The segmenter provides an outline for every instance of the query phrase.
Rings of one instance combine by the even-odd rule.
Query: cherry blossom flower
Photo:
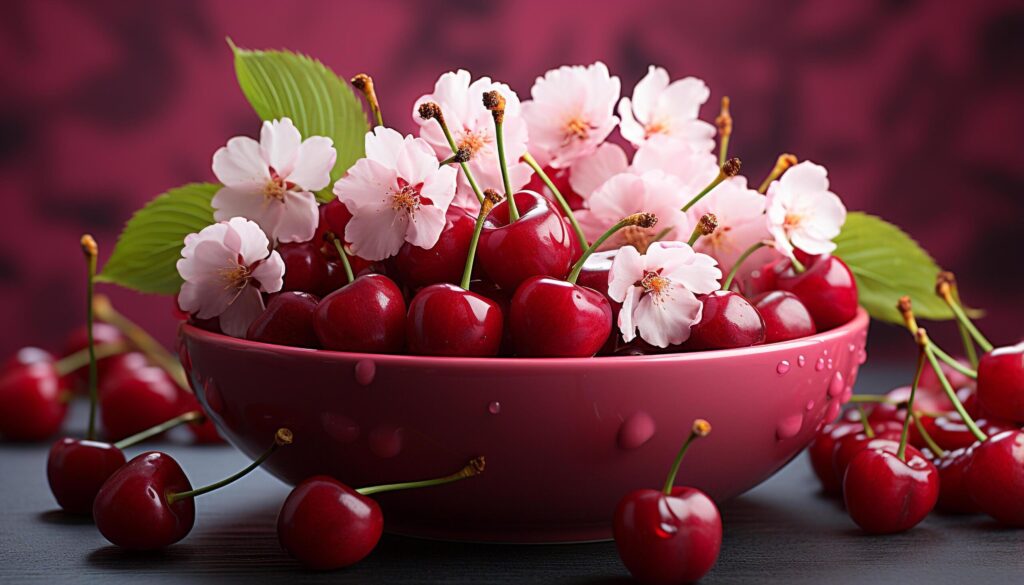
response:
[[[274,240],[282,242],[303,242],[312,238],[316,229],[319,215],[314,193],[330,184],[330,172],[336,162],[336,153],[331,138],[313,136],[304,140],[290,119],[283,119],[263,122],[259,142],[247,137],[241,136],[232,138],[214,154],[212,167],[215,175],[224,186],[217,192],[212,201],[216,220],[221,221],[236,217],[243,217],[254,221]]]
[[[184,280],[178,298],[180,309],[196,315],[200,320],[218,317],[222,332],[235,337],[244,337],[249,326],[265,309],[261,292],[272,293],[282,289],[285,266],[279,252],[270,250],[270,241],[258,224],[244,218],[236,217],[206,227],[198,233],[190,234],[185,238],[181,256],[176,265],[180,275]]]
[[[531,90],[532,99],[522,104],[523,117],[527,122],[532,153],[542,164],[558,169],[567,167],[580,158],[593,152],[605,139],[619,122],[613,111],[620,96],[621,85],[618,77],[611,76],[606,65],[599,61],[589,66],[565,66],[549,71],[535,82]]]
[[[609,298],[623,304],[618,319],[618,326],[625,342],[633,341],[637,334],[647,343],[662,348],[682,343],[689,338],[691,327],[701,320],[703,304],[695,295],[709,293],[719,288],[718,280],[723,276],[712,257],[696,252],[686,243],[672,241],[652,243],[644,255],[631,247],[624,247],[615,255],[609,275]]]
[[[728,273],[742,253],[755,243],[772,239],[765,221],[765,197],[755,190],[749,188],[745,177],[737,176],[724,181],[690,209],[688,213],[694,226],[704,214],[711,213],[717,218],[717,228],[711,234],[701,237],[694,245],[695,250],[709,255],[715,258],[723,272]],[[761,248],[746,260],[739,274],[743,276],[751,270],[770,261],[776,253],[770,248]]]
[[[710,152],[696,149],[686,141],[664,135],[653,136],[638,148],[630,168],[635,173],[643,173],[653,170],[659,170],[680,179],[681,187],[686,193],[686,202],[701,191],[719,174],[717,157]]]
[[[450,165],[440,167],[433,148],[423,139],[401,134],[391,129],[379,126],[365,136],[365,158],[359,160],[334,186],[334,192],[353,216],[345,228],[345,237],[353,254],[370,261],[382,260],[396,254],[405,241],[425,249],[431,249],[437,242],[444,227],[446,213],[455,196],[456,184],[456,169]]]
[[[490,77],[482,77],[472,82],[468,70],[444,73],[436,82],[433,93],[418,98],[413,108],[413,117],[420,126],[419,136],[431,146],[438,157],[442,160],[452,156],[452,150],[439,125],[434,119],[424,120],[418,115],[419,106],[425,102],[436,102],[441,108],[446,122],[458,147],[468,149],[472,156],[468,165],[481,190],[489,187],[504,192],[498,159],[493,116],[484,106],[482,99],[484,92],[498,90],[506,100],[503,133],[511,187],[516,192],[529,182],[533,170],[519,159],[527,152],[528,129],[521,113],[521,105],[517,94],[505,84],[491,81]],[[455,205],[471,211],[479,210],[479,202],[464,173],[459,169]]]
[[[770,185],[767,193],[766,206],[767,225],[778,251],[791,259],[794,255],[794,247],[812,255],[827,254],[833,251],[836,246],[832,239],[839,234],[846,217],[846,210],[839,197],[829,190],[829,183],[826,168],[808,161],[804,161],[788,169],[781,177]]]
[[[573,190],[585,201],[609,179],[615,175],[626,172],[629,168],[629,162],[625,152],[620,146],[605,141],[592,153],[576,160],[570,168],[569,183]]]
[[[686,214],[680,210],[687,200],[687,195],[680,187],[679,179],[656,170],[641,174],[621,173],[610,178],[587,199],[587,208],[576,212],[576,216],[588,239],[592,241],[623,217],[640,212],[651,212],[659,218],[658,224],[653,228],[627,227],[619,231],[606,241],[601,249],[617,248],[626,245],[633,245],[642,251],[659,234],[665,239],[685,239],[689,236],[692,226]]]
[[[670,83],[668,72],[660,67],[650,66],[648,73],[635,87],[632,98],[624,97],[619,105],[619,114],[622,119],[620,129],[622,136],[638,147],[652,136],[663,134],[684,140],[692,144],[695,149],[710,152],[714,147],[715,126],[697,118],[700,107],[709,99],[710,91],[702,80],[692,77],[688,77]]]

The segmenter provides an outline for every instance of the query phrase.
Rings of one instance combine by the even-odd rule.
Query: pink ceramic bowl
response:
[[[486,455],[486,472],[479,477],[439,487],[380,495],[390,532],[450,539],[520,542],[579,541],[610,538],[613,509],[623,495],[638,487],[659,487],[694,418],[707,418],[714,431],[690,451],[677,481],[703,489],[719,501],[733,497],[763,481],[794,457],[849,397],[859,365],[864,362],[868,317],[862,309],[853,321],[837,329],[795,341],[741,349],[657,356],[568,359],[472,359],[356,354],[299,349],[240,340],[183,325],[181,332],[181,355],[199,399],[227,438],[250,457],[269,446],[274,430],[285,425],[295,431],[295,444],[275,454],[264,466],[271,472],[292,485],[313,474],[328,474],[354,486],[436,477],[459,470],[472,456]]]

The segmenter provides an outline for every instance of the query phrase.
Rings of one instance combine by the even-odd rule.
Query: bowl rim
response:
[[[420,356],[405,354],[383,354],[348,352],[287,346],[236,338],[220,333],[213,332],[182,322],[179,329],[179,335],[233,349],[267,351],[302,358],[316,358],[344,362],[371,360],[378,365],[417,366],[507,366],[511,364],[520,367],[541,368],[574,366],[603,367],[619,367],[624,364],[633,363],[691,362],[716,360],[776,353],[817,346],[848,336],[860,330],[866,331],[870,318],[863,307],[859,307],[856,316],[846,323],[830,330],[801,338],[769,344],[739,348],[634,356],[567,357],[531,358],[507,357],[476,357]]]

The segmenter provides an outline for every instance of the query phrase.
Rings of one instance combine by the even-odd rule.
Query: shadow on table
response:
[[[74,526],[89,525],[93,523],[91,516],[69,514],[59,509],[55,509],[39,513],[37,517],[42,523],[61,526]]]

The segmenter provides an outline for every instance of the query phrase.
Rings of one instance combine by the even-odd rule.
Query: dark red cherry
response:
[[[377,274],[369,274],[358,277],[353,281],[322,299],[318,305],[314,320],[314,325],[318,339],[324,348],[339,351],[378,353],[398,353],[404,347],[406,306],[401,290],[390,278]]]
[[[99,380],[99,395],[102,396],[111,381],[116,380],[126,373],[131,374],[135,371],[150,366],[149,360],[143,353],[136,351],[133,351],[111,357],[103,375]]]
[[[788,268],[789,264],[788,260],[784,258],[777,258],[751,271],[745,280],[743,281],[741,289],[751,298],[757,295],[773,291],[778,289],[777,282],[778,275],[784,268]]]
[[[618,345],[619,337],[617,327],[618,315],[622,305],[612,300],[608,295],[609,275],[612,262],[618,250],[611,250],[602,252],[596,252],[587,258],[577,280],[577,284],[600,292],[608,301],[612,311],[612,333],[599,354],[604,355],[614,353],[619,349],[629,350]]]
[[[871,424],[875,437],[868,437],[862,428],[859,432],[846,434],[836,438],[832,456],[832,464],[835,480],[841,485],[850,461],[862,450],[871,446],[873,441],[890,441],[899,440],[902,432],[902,424],[894,421],[886,421],[886,422]]]
[[[771,291],[757,296],[752,299],[753,304],[763,318],[765,325],[765,343],[771,343],[795,339],[812,335],[816,332],[815,324],[808,310],[796,295],[785,291]]]
[[[841,478],[837,477],[833,467],[833,455],[836,443],[839,439],[846,435],[862,432],[863,426],[860,422],[842,421],[838,421],[825,425],[808,447],[809,458],[814,472],[821,484],[823,493],[835,496],[841,494]]]
[[[810,258],[805,265],[806,271],[797,273],[790,262],[782,263],[783,269],[777,274],[776,285],[778,289],[790,292],[800,298],[813,318],[818,331],[826,331],[848,322],[857,314],[858,299],[856,282],[850,269],[837,257],[828,255]]]
[[[959,390],[965,388],[974,388],[976,384],[975,380],[953,368],[944,362],[939,361],[942,372],[953,389]],[[933,368],[929,367],[925,367],[921,375],[919,383],[919,390],[927,389],[945,396],[943,388]],[[958,362],[970,369],[971,365],[965,358],[957,358]],[[952,410],[951,402],[948,410]]]
[[[119,547],[136,550],[154,550],[168,546],[184,538],[194,526],[195,506],[192,497],[169,502],[168,494],[188,492],[192,489],[190,482],[178,463],[169,455],[159,452],[146,452],[134,458],[114,473],[103,485],[96,496],[92,511],[97,528],[106,539]]]
[[[414,290],[431,284],[460,282],[475,226],[475,218],[458,208],[451,207],[446,216],[446,223],[436,244],[431,249],[424,249],[406,242],[395,257],[395,265],[400,282]]]
[[[979,360],[977,386],[977,397],[980,407],[987,413],[1006,420],[1024,423],[1024,342],[1017,345],[997,348],[983,355]]]
[[[327,276],[327,261],[323,253],[320,252],[320,243],[311,241],[300,243],[285,243],[278,246],[277,250],[283,259],[285,265],[284,282],[281,291],[295,291],[312,292],[320,290]]]
[[[864,531],[873,534],[884,534],[902,532],[910,529],[924,519],[934,509],[939,493],[939,475],[937,469],[914,447],[906,445],[905,460],[898,458],[899,443],[895,441],[875,441],[860,451],[850,462],[843,481],[844,500],[848,514]]]
[[[436,284],[421,289],[410,302],[406,324],[406,336],[410,353],[418,355],[484,357],[498,355],[502,341],[504,322],[503,313],[498,303],[486,297],[451,284]]]
[[[558,169],[545,165],[544,171],[572,210],[578,210],[584,207],[583,199],[572,187],[570,181],[570,168]],[[542,194],[556,210],[562,211],[553,194],[536,172],[524,189]]]
[[[65,512],[75,514],[91,514],[96,496],[102,486],[126,461],[123,451],[110,443],[68,438],[63,438],[54,443],[49,453],[47,464],[47,475],[50,488],[57,502]]]
[[[93,326],[94,343],[98,346],[114,343],[124,343],[125,339],[119,330],[114,326],[97,321]],[[86,326],[81,326],[72,331],[65,340],[62,355],[67,356],[88,348],[88,330]],[[88,367],[83,367],[75,370],[68,375],[74,389],[86,390],[88,379]],[[122,353],[97,360],[97,369],[99,380],[105,376],[109,365],[117,361]]]
[[[527,190],[515,194],[515,199],[520,215],[519,220],[509,223],[507,199],[496,205],[485,221],[479,245],[478,258],[481,267],[491,280],[503,289],[514,290],[525,280],[532,276],[548,276],[561,279],[567,276],[570,266],[573,234],[566,229],[562,216],[539,194]]]
[[[971,496],[966,476],[966,470],[974,455],[974,450],[978,443],[968,447],[946,451],[942,456],[935,458],[933,462],[938,470],[940,485],[938,500],[936,508],[944,512],[954,514],[973,514],[979,511]]]
[[[703,303],[702,319],[691,328],[690,338],[681,346],[688,350],[721,349],[743,347],[765,343],[765,323],[755,307],[739,294],[729,291],[717,291],[699,297]]]
[[[319,300],[316,296],[305,292],[291,291],[276,294],[270,299],[264,311],[250,326],[247,333],[247,339],[260,342],[298,347],[319,348],[319,343],[314,326],[314,317]]]
[[[277,529],[280,545],[292,556],[309,568],[321,570],[335,569],[350,566],[363,559],[375,548],[382,534],[383,518],[379,505],[371,498],[363,496],[353,489],[330,477],[314,476],[298,484],[287,497],[278,516]]]
[[[966,480],[972,499],[981,511],[1004,524],[1024,528],[1024,431],[1012,430],[989,436],[987,440],[974,447],[974,453],[966,471]]]
[[[15,357],[9,360],[0,371],[0,435],[9,440],[24,441],[35,441],[49,438],[59,431],[66,415],[68,391],[57,372],[52,357],[48,360],[43,354],[36,352],[20,352]]]
[[[513,295],[508,321],[516,354],[522,356],[551,357],[589,357],[594,355],[606,344],[612,328],[611,306],[604,294],[593,289],[552,278],[536,276],[525,280]]]
[[[969,447],[977,440],[958,413],[950,412],[943,415],[934,418],[934,426],[927,429],[936,443],[945,450],[952,450]],[[981,418],[977,418],[974,423],[986,434],[991,435],[1008,430],[1012,430],[1016,427],[1011,423]]]
[[[110,377],[105,384],[99,400],[100,418],[105,437],[109,440],[116,441],[159,424],[180,414],[178,398],[179,388],[161,368],[149,365],[139,368],[122,370],[115,376]]]
[[[212,420],[208,417],[204,417],[199,421],[189,422],[186,427],[192,435],[195,443],[200,444],[216,444],[224,442]],[[202,411],[202,408],[194,394],[179,389],[179,404],[178,409],[180,414],[195,411]]]

